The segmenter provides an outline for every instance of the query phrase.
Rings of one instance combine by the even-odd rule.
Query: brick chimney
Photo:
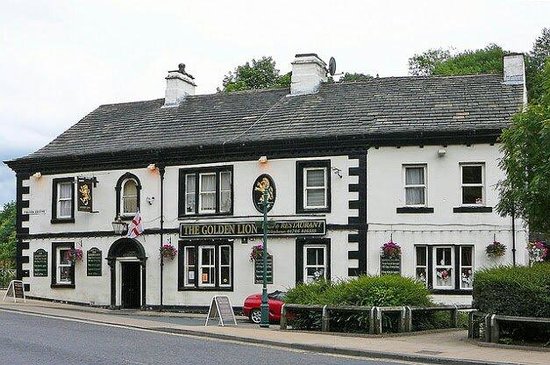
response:
[[[196,85],[194,82],[194,77],[185,71],[185,64],[181,63],[178,66],[178,70],[169,71],[165,79],[167,82],[165,94],[165,102],[164,107],[172,107],[177,106],[189,95],[194,95]]]
[[[327,73],[326,64],[316,53],[309,53],[305,54],[296,54],[295,59],[292,63],[291,90],[291,95],[299,95],[312,94],[318,92],[321,83],[327,81]]]

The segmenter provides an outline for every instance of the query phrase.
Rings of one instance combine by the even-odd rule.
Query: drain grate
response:
[[[444,353],[440,351],[437,351],[423,350],[415,352],[418,354],[433,355],[438,355]]]

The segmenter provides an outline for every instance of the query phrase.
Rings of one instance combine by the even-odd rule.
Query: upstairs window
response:
[[[404,166],[404,170],[405,206],[417,206],[417,207],[426,205],[426,165],[421,165],[419,166]]]
[[[484,186],[484,164],[479,163],[477,164],[461,164],[461,185],[462,205],[485,205]]]
[[[140,208],[140,196],[141,186],[140,181],[136,175],[130,173],[126,173],[118,179],[115,189],[116,193],[116,215],[122,218],[130,219],[134,217],[136,213]]]
[[[224,167],[222,168],[188,169],[180,170],[179,216],[210,214],[231,214],[233,205],[233,194],[232,167]]]
[[[52,218],[51,222],[53,223],[74,222],[74,177],[67,178],[53,179],[52,196]]]
[[[331,195],[330,188],[330,160],[314,160],[312,161],[301,161],[297,162],[297,204],[296,208],[297,212],[306,212],[311,211],[326,212],[330,212]]]

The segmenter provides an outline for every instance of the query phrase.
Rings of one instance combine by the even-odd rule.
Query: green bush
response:
[[[550,317],[550,263],[542,263],[527,267],[520,267],[504,266],[477,271],[474,277],[473,288],[473,297],[474,307],[482,312],[505,315],[533,317]]]
[[[306,284],[301,284],[289,290],[285,298],[285,302],[295,304],[341,306],[428,306],[432,304],[429,298],[429,291],[425,288],[424,284],[413,279],[394,275],[385,276],[364,276],[345,281],[332,282],[321,280]],[[332,331],[347,332],[366,332],[369,326],[368,319],[369,313],[343,312],[331,312],[330,319],[330,327]],[[321,325],[320,313],[309,311],[300,311],[293,313],[292,328],[309,329],[319,329]],[[390,313],[383,315],[384,328],[390,332],[397,331],[397,315]]]

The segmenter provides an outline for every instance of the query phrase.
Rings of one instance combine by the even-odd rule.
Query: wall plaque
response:
[[[393,258],[381,256],[380,259],[380,274],[383,275],[400,275],[401,273],[401,261],[400,257],[396,258]]]
[[[93,179],[79,178],[77,184],[77,203],[78,211],[88,212],[92,212],[92,199],[93,183]]]
[[[263,260],[264,259],[260,258],[254,261],[254,280],[255,284],[263,284]],[[268,284],[273,284],[273,259],[272,255],[267,255],[267,270],[266,274]]]
[[[36,277],[48,277],[48,253],[43,249],[39,249],[33,253],[33,275]]]
[[[95,247],[94,247],[87,251],[87,276],[102,276],[102,251]]]
[[[255,181],[253,186],[252,195],[253,202],[256,209],[261,213],[263,213],[263,196],[265,191],[267,191],[267,202],[268,204],[267,209],[268,213],[272,208],[275,202],[276,196],[276,189],[275,184],[273,179],[270,175],[266,174],[261,174]]]
[[[251,237],[263,235],[262,222],[259,221],[255,222],[215,223],[180,223],[180,238],[213,237]],[[326,224],[325,220],[300,220],[298,221],[268,221],[268,235],[273,236],[320,236],[325,235],[326,229]]]

